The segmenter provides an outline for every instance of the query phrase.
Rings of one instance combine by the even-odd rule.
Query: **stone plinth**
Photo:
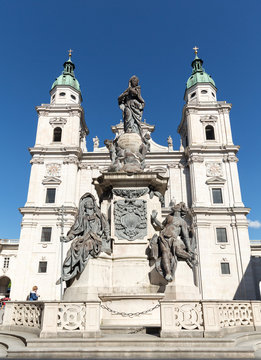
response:
[[[144,172],[130,175],[123,173],[106,173],[92,181],[101,200],[101,210],[110,220],[112,244],[112,255],[101,253],[98,258],[89,260],[87,265],[82,274],[77,276],[69,288],[65,290],[64,301],[80,301],[99,300],[99,294],[109,294],[113,296],[119,296],[147,294],[164,293],[166,299],[199,300],[199,290],[195,284],[193,270],[183,261],[179,260],[174,281],[169,283],[155,270],[155,262],[149,260],[149,241],[156,232],[151,221],[152,210],[156,210],[160,221],[162,221],[160,196],[164,196],[167,187],[168,179],[161,176],[157,173]]]

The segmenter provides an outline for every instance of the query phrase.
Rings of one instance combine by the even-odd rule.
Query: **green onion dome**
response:
[[[80,85],[78,81],[75,77],[74,72],[75,66],[71,60],[71,52],[69,55],[69,59],[63,64],[64,68],[64,70],[62,74],[56,79],[52,85],[51,91],[55,86],[60,85],[67,85],[72,87],[76,90],[80,92],[81,92],[80,87]]]
[[[203,62],[203,60],[199,58],[198,59],[197,53],[191,65],[193,69],[192,72],[192,74],[187,81],[186,88],[188,89],[194,85],[198,83],[211,83],[215,88],[215,83],[211,76],[206,73],[202,66]]]

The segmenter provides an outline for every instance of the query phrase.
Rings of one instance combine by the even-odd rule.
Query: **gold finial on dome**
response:
[[[68,49],[69,55],[69,59],[71,59],[72,54],[73,50],[71,48],[69,51]]]
[[[193,49],[195,53],[196,56],[197,54],[199,49],[196,45]]]

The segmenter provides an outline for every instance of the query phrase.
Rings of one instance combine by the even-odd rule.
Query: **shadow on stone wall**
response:
[[[236,300],[261,300],[259,284],[261,280],[261,258],[257,258],[252,256],[236,292],[233,299]]]

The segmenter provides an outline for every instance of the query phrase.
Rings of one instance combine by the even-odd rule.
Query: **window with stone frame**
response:
[[[47,261],[39,261],[38,272],[39,273],[46,273],[47,271]]]
[[[205,128],[205,132],[206,140],[215,140],[215,138],[214,127],[211,125],[207,125]]]
[[[41,238],[41,242],[49,242],[51,241],[51,237],[52,229],[51,227],[42,227]]]
[[[228,242],[227,237],[227,233],[226,228],[224,228],[218,227],[220,228],[216,228],[216,232],[217,242],[220,243],[226,243]]]
[[[8,269],[9,267],[10,262],[10,258],[11,257],[7,256],[5,258],[4,256],[3,267],[4,269]]]
[[[230,270],[230,266],[229,262],[221,262],[221,274],[224,275],[229,275],[231,273]]]
[[[212,196],[213,204],[222,204],[223,202],[222,189],[220,188],[212,188]]]
[[[53,132],[53,142],[61,142],[62,133],[62,129],[60,127],[56,127]]]
[[[56,189],[57,188],[47,188],[46,193],[46,201],[44,202],[49,203],[55,203]]]

